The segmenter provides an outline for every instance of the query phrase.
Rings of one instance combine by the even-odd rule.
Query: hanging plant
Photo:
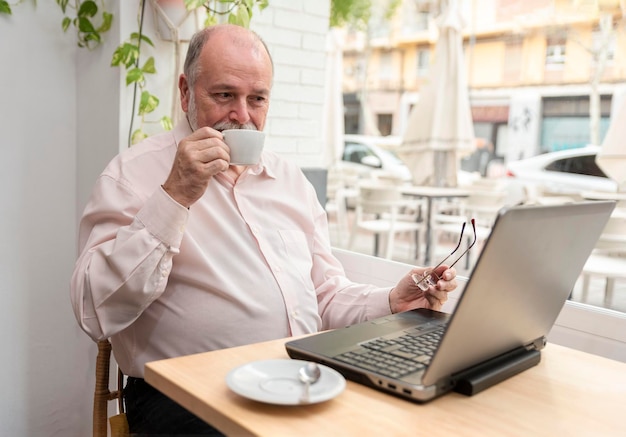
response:
[[[154,48],[152,40],[143,33],[143,20],[146,0],[139,0],[141,9],[138,22],[138,31],[133,33],[115,49],[110,66],[124,68],[126,72],[125,80],[127,86],[134,86],[133,107],[129,137],[129,144],[134,144],[147,136],[143,128],[146,123],[159,122],[166,131],[172,128],[172,118],[167,115],[156,121],[151,121],[146,117],[158,108],[160,99],[147,88],[149,76],[157,73],[154,56],[150,56],[143,62],[142,51],[147,46]],[[55,0],[64,15],[61,25],[63,31],[67,32],[71,29],[75,30],[78,47],[92,50],[102,43],[104,34],[109,31],[114,18],[112,14],[106,10],[103,1],[85,0]],[[261,11],[268,6],[270,0],[184,0],[184,5],[188,12],[203,8],[206,12],[205,27],[219,23],[221,17],[226,17],[229,23],[248,28],[255,6]],[[24,1],[20,0],[11,4],[5,0],[0,0],[0,14],[12,15],[12,7]],[[135,115],[140,116],[140,126],[133,131],[133,122]],[[135,103],[140,92],[138,105]]]
[[[65,32],[72,26],[76,29],[76,33],[79,47],[85,47],[92,50],[102,42],[102,34],[106,32],[110,29],[113,18],[112,14],[103,9],[99,9],[97,3],[91,0],[85,1],[75,1],[69,4],[69,0],[56,0],[62,11],[65,16],[62,22],[62,27]],[[70,9],[75,11],[75,16],[71,17],[67,15]]]

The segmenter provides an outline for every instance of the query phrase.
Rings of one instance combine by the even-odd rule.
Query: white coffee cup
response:
[[[229,129],[223,131],[224,140],[230,149],[230,165],[253,165],[258,163],[264,146],[265,133],[261,131],[246,129]]]

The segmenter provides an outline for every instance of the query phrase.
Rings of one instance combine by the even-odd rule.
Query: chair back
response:
[[[469,218],[475,218],[480,225],[487,226],[491,226],[495,220],[498,212],[506,203],[508,193],[500,190],[491,191],[473,190],[467,198],[463,200],[463,204],[466,216]]]
[[[123,396],[122,392],[123,382],[123,374],[117,366],[117,390],[110,391],[111,345],[108,339],[97,342],[98,354],[96,360],[96,371],[93,412],[93,437],[108,437],[108,401],[117,400],[119,413],[118,415],[111,417],[111,437],[125,437],[129,435],[128,424],[124,412]]]
[[[609,219],[602,232],[595,247],[596,250],[600,250],[604,252],[610,252],[619,255],[626,255],[626,212],[616,208]]]
[[[362,214],[374,214],[378,215],[386,213],[390,213],[395,214],[396,208],[405,203],[398,187],[391,185],[375,185],[363,184],[359,186],[359,194],[357,200],[357,207]]]

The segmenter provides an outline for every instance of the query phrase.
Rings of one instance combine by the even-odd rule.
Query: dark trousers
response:
[[[140,378],[128,377],[126,386],[124,390],[124,397],[130,433],[134,436],[150,436],[154,435],[163,436],[224,436],[220,432],[151,386]]]

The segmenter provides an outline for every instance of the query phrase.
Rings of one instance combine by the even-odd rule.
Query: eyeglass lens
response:
[[[440,279],[439,275],[434,271],[446,261],[455,253],[457,252],[463,240],[464,230],[467,223],[463,222],[461,230],[459,240],[457,245],[448,256],[447,256],[433,268],[426,271],[421,275],[413,274],[412,278],[415,283],[422,291],[426,291],[430,286],[435,286]],[[475,219],[471,218],[471,222],[473,230],[473,241],[465,250],[449,267],[450,268],[454,266],[474,245],[477,239],[475,223]]]

